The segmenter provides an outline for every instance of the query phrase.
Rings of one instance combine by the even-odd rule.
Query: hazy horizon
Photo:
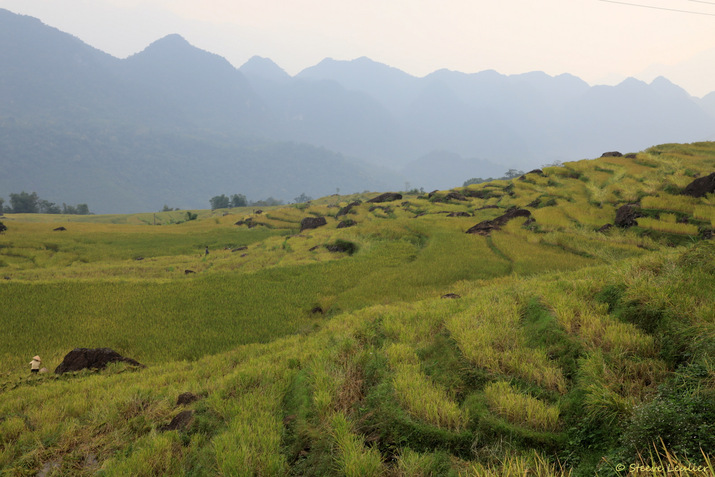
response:
[[[715,5],[677,0],[661,0],[647,4],[598,0],[567,2],[555,0],[533,4],[525,0],[487,5],[459,0],[384,3],[370,0],[356,5],[315,0],[300,5],[273,0],[256,4],[241,1],[228,4],[215,0],[201,3],[154,0],[106,0],[89,2],[78,0],[0,0],[0,8],[39,18],[43,23],[71,34],[94,47],[120,58],[139,52],[154,41],[175,32],[197,47],[222,56],[237,68],[254,56],[268,57],[292,76],[326,58],[350,60],[364,56],[419,77],[443,68],[471,74],[490,69],[506,75],[541,71],[554,77],[567,72],[591,84],[615,84],[630,76],[649,82],[660,74],[698,98],[715,90]]]

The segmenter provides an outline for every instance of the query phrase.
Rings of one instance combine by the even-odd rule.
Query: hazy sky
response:
[[[192,0],[0,0],[0,8],[37,17],[47,24],[74,35],[89,44],[120,58],[140,51],[151,42],[170,33],[179,33],[195,46],[223,56],[238,67],[255,54],[270,58],[292,75],[326,57],[345,60],[365,56],[421,77],[441,67],[471,73],[492,68],[505,75],[540,70],[552,75],[571,72],[592,84],[613,83],[631,75],[649,81],[660,73],[698,97],[715,90],[715,0],[626,0],[622,2],[593,0]]]

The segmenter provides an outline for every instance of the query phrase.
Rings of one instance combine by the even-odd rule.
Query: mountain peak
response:
[[[248,77],[264,79],[275,81],[285,81],[290,79],[290,75],[273,61],[271,59],[258,56],[253,56],[239,68],[239,71]]]
[[[165,36],[151,43],[144,51],[157,50],[181,49],[189,47],[190,48],[194,47],[184,38],[181,35],[174,33]]]

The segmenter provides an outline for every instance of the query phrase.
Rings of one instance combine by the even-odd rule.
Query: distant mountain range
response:
[[[636,151],[663,142],[688,142],[715,139],[715,93],[696,99],[662,77],[648,84],[630,78],[615,87],[591,86],[572,75],[549,76],[539,72],[508,76],[492,71],[470,74],[441,70],[420,79],[364,57],[349,62],[326,59],[292,77],[269,59],[255,57],[237,69],[221,57],[193,47],[178,35],[168,35],[127,59],[117,59],[31,17],[22,16],[0,9],[0,198],[25,189],[55,202],[88,203],[93,212],[124,212],[157,210],[164,206],[205,209],[212,195],[242,193],[255,200],[270,196],[288,201],[302,193],[314,196],[410,186],[432,189],[453,187],[472,177],[495,177],[512,167],[526,170],[546,163],[598,156],[606,150]]]

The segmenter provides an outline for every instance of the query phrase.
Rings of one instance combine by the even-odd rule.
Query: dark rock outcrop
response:
[[[184,410],[175,416],[168,425],[163,426],[159,428],[161,431],[184,430],[190,427],[194,419],[194,411],[190,410]]]
[[[186,275],[197,273],[193,270],[189,269],[185,269],[184,271],[185,275]]]
[[[685,187],[681,194],[698,198],[704,196],[709,193],[715,193],[715,171],[707,176],[696,179]]]
[[[451,191],[445,197],[445,199],[450,200],[466,201],[467,200],[465,196],[459,192]]]
[[[605,224],[596,230],[599,232],[605,232],[612,228],[613,226],[613,224],[612,224],[608,223],[610,224]]]
[[[187,405],[199,399],[199,396],[190,392],[185,392],[181,394],[180,394],[177,399],[177,405]]]
[[[539,198],[537,198],[525,206],[527,207],[534,208],[538,208],[541,203],[541,199]]]
[[[350,203],[346,206],[340,209],[336,215],[336,217],[346,215],[350,212],[352,208],[357,206],[361,203],[357,201],[354,202]]]
[[[389,202],[402,199],[402,195],[398,193],[394,193],[388,192],[389,193],[384,193],[367,201],[369,203],[378,203]]]
[[[607,157],[622,157],[623,155],[623,154],[617,151],[612,151],[610,152],[606,152],[601,155],[602,158]]]
[[[346,253],[352,255],[357,251],[358,247],[355,243],[344,240],[336,240],[336,242],[331,244],[326,244],[325,247],[328,251],[335,253]]]
[[[77,371],[84,369],[104,369],[107,364],[114,362],[124,362],[136,366],[145,367],[134,359],[124,357],[115,351],[109,348],[75,348],[66,355],[61,363],[55,370],[55,374],[60,374]]]
[[[53,231],[64,231],[68,230],[63,226],[59,226],[61,227],[54,228]]]
[[[614,223],[617,227],[626,228],[631,227],[637,225],[636,219],[643,216],[640,212],[640,207],[636,204],[626,204],[617,209],[615,218]]]
[[[5,226],[1,221],[0,224],[0,233],[5,232],[7,230],[7,226]]]
[[[325,217],[306,217],[301,220],[300,225],[301,226],[300,230],[301,232],[308,229],[314,229],[327,224]]]
[[[488,235],[493,230],[498,230],[509,221],[518,217],[531,217],[531,212],[525,209],[512,208],[503,215],[492,220],[485,220],[468,229],[466,233],[473,234]]]
[[[518,180],[525,181],[528,174],[535,174],[542,177],[544,176],[543,171],[540,169],[534,169],[520,176],[519,176]]]
[[[461,298],[461,296],[457,294],[453,293],[448,293],[446,294],[441,296],[442,299],[457,299]]]
[[[465,189],[462,194],[468,197],[476,198],[485,199],[489,197],[489,191],[483,189],[475,190]]]
[[[357,225],[357,222],[351,219],[345,219],[340,222],[337,226],[337,228],[344,228],[351,227]]]
[[[452,212],[447,214],[447,217],[470,217],[473,215],[469,214],[471,213],[460,211],[456,212]]]

